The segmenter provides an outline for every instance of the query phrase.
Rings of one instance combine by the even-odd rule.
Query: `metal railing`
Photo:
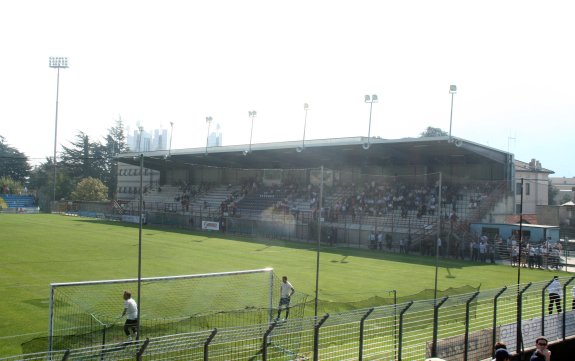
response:
[[[370,359],[419,360],[429,357],[440,357],[446,359],[475,360],[489,358],[496,341],[506,342],[509,352],[520,352],[533,345],[537,336],[544,335],[551,341],[559,341],[575,334],[575,311],[571,308],[574,277],[559,278],[563,285],[562,312],[548,313],[547,281],[512,286],[431,300],[417,301],[324,315],[319,317],[294,318],[283,322],[211,330],[151,338],[135,342],[118,342],[94,347],[6,357],[1,361],[87,360],[320,360],[357,360]]]

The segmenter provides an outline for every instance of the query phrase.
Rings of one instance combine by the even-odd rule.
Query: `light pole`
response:
[[[170,122],[171,129],[170,138],[169,148],[168,157],[171,156],[172,141],[173,135],[173,127],[174,123],[172,122]]]
[[[304,120],[304,125],[302,142],[302,146],[297,148],[296,147],[297,152],[301,152],[304,150],[305,146],[305,136],[306,130],[307,114],[309,107],[310,106],[306,103],[304,103],[304,109],[305,113]]]
[[[209,117],[206,117],[206,122],[208,126],[206,141],[205,155],[206,153],[206,156],[208,152],[207,148],[208,149],[209,138],[210,126],[213,119],[211,116],[207,116]]]
[[[57,77],[56,100],[55,120],[54,137],[54,147],[53,160],[54,166],[53,183],[53,201],[56,201],[56,188],[57,166],[57,162],[56,158],[57,152],[57,141],[58,119],[58,110],[59,88],[59,77],[60,69],[68,68],[68,57],[49,57],[49,68],[57,68]]]
[[[255,110],[253,111],[249,111],[249,116],[251,119],[251,125],[250,138],[249,149],[245,151],[244,150],[244,155],[246,155],[251,152],[252,139],[253,131],[253,121],[257,114]]]
[[[377,103],[378,99],[377,95],[373,94],[375,95],[365,95],[365,102],[370,104],[369,122],[368,133],[367,142],[362,145],[365,150],[369,149],[370,145],[370,133],[371,125],[372,109],[373,103]]]
[[[144,160],[143,153],[140,153],[139,158],[139,169],[140,173],[139,184],[139,207],[138,205],[139,213],[139,224],[138,257],[138,263],[137,286],[137,303],[139,307],[137,317],[137,328],[136,341],[138,341],[140,337],[140,317],[142,308],[141,299],[141,291],[142,269],[142,230],[144,214],[143,199],[143,176]],[[140,135],[143,129],[144,128],[140,127]]]
[[[143,128],[144,130],[143,126],[138,126],[139,133],[138,142],[138,151],[141,152],[142,152],[142,140]]]
[[[435,266],[434,289],[434,306],[437,302],[438,280],[439,253],[439,244],[441,241],[441,210],[442,202],[441,204],[442,194],[442,174],[440,171],[439,175],[437,204],[438,202],[437,215],[437,232],[435,246]],[[443,241],[442,246],[443,248]]]
[[[453,108],[453,104],[454,94],[456,94],[457,90],[457,86],[455,85],[450,85],[450,89],[449,92],[451,95],[451,107],[450,118],[449,137],[449,141],[452,141],[452,120]]]

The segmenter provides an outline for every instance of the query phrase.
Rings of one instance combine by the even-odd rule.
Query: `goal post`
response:
[[[262,269],[189,275],[144,278],[140,279],[140,299],[136,299],[140,313],[140,329],[148,335],[156,336],[186,332],[217,327],[230,327],[251,324],[262,324],[270,322],[273,317],[274,305],[279,299],[279,279],[274,275],[272,267]],[[109,343],[123,338],[123,322],[120,318],[123,308],[123,290],[136,290],[138,283],[138,279],[108,280],[62,283],[52,283],[50,289],[48,346],[50,351],[66,348]]]

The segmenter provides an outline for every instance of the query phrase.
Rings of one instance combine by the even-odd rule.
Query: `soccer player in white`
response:
[[[282,276],[282,282],[280,286],[280,299],[276,321],[279,320],[281,313],[283,307],[285,306],[286,311],[285,312],[285,316],[284,320],[287,320],[289,313],[289,309],[290,301],[291,297],[295,291],[293,287],[286,276]]]
[[[128,337],[128,341],[132,341],[132,337],[130,331],[130,329],[137,339],[138,331],[138,308],[137,304],[134,299],[131,298],[131,291],[124,291],[123,297],[124,301],[124,308],[122,316],[127,316],[124,326],[124,331],[127,337]]]

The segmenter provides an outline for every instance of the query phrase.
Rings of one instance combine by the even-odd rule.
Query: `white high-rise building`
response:
[[[134,130],[130,135],[130,127],[127,127],[127,143],[129,147],[130,151],[136,152],[140,151],[144,152],[162,150],[168,150],[168,133],[167,129],[154,129],[153,131],[149,132],[144,129],[142,130],[141,135],[139,129]]]
[[[222,146],[222,134],[220,124],[216,124],[216,130],[210,133],[208,137],[207,147],[211,147],[218,146]]]

